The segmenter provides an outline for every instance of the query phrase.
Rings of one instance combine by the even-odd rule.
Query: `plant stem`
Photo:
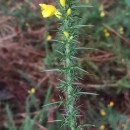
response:
[[[66,103],[67,112],[67,116],[70,116],[69,125],[70,123],[69,128],[70,126],[71,130],[75,130],[76,124],[75,126],[76,122],[75,124],[76,115],[74,118],[74,114],[71,113],[74,113],[75,109],[74,107],[75,103],[75,99],[72,94],[74,90],[73,91],[72,81],[72,77],[71,68],[70,70],[72,63],[72,61],[70,55],[69,57],[70,49],[70,44],[72,43],[68,42],[66,43],[66,47],[65,54],[66,52],[65,56],[66,54],[65,68],[69,68],[66,70],[65,77],[66,83],[68,84],[67,87],[66,97],[67,105]],[[69,39],[68,40],[69,42]]]

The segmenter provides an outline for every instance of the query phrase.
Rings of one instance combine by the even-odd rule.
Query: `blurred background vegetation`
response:
[[[57,21],[54,17],[43,20],[38,3],[45,3],[56,4],[56,1],[46,0],[47,1],[33,0],[0,0],[0,115],[0,130],[58,130],[62,129],[59,120],[62,119],[61,113],[63,112],[63,106],[55,105],[43,107],[43,105],[57,101],[64,97],[64,94],[58,89],[59,81],[58,79],[63,77],[54,72],[43,72],[44,69],[56,68],[59,64],[59,62],[55,54],[55,45],[58,44],[54,42],[56,35],[56,30],[59,26]],[[75,82],[80,83],[79,86],[83,91],[92,92],[99,94],[98,96],[93,95],[81,96],[77,104],[82,104],[80,114],[84,115],[79,118],[78,122],[82,123],[85,122],[89,124],[86,129],[85,125],[83,129],[92,130],[130,130],[130,94],[129,90],[130,86],[130,26],[130,0],[80,0],[81,5],[88,5],[88,8],[79,8],[80,14],[80,24],[89,25],[86,27],[82,27],[79,32],[78,47],[86,47],[86,50],[78,50],[76,56],[81,59],[77,63],[90,73],[88,74],[80,74],[82,78]],[[57,120],[57,122],[52,122],[53,120]]]

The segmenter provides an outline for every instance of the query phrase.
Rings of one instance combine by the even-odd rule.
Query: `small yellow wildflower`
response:
[[[66,31],[63,32],[63,33],[67,39],[69,37],[69,33]]]
[[[56,17],[60,19],[62,15],[58,10],[56,10],[55,15]]]
[[[119,32],[122,36],[124,33],[124,28],[121,26],[118,31],[119,31]]]
[[[105,37],[109,37],[110,35],[110,34],[107,29],[104,29],[104,33]]]
[[[43,17],[45,18],[50,17],[55,14],[56,10],[56,7],[52,5],[43,4],[39,4],[39,5],[41,8],[41,12]]]
[[[100,17],[104,17],[106,15],[104,9],[104,5],[102,3],[99,8],[100,13]]]
[[[65,7],[66,3],[66,0],[60,0],[60,2],[61,6]]]
[[[106,129],[105,128],[105,125],[100,125],[99,129],[102,130]]]
[[[50,35],[47,36],[47,41],[50,41],[52,38],[52,36]]]
[[[29,95],[30,94],[34,94],[36,91],[36,89],[34,88],[30,88],[32,89],[28,90]]]
[[[100,17],[104,17],[106,15],[104,11],[105,10],[101,11],[100,16]]]
[[[69,15],[73,12],[72,11],[70,7],[67,11],[67,15]]]
[[[112,101],[110,101],[108,105],[109,107],[113,107],[114,106],[114,102]]]
[[[100,113],[102,116],[106,116],[106,114],[105,110],[102,109],[100,112]]]

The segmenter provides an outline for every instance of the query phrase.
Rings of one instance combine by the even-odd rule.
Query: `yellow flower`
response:
[[[56,7],[52,5],[43,4],[39,4],[39,5],[41,8],[41,12],[43,17],[45,18],[50,17],[55,14],[56,10]]]
[[[66,31],[63,32],[63,33],[67,39],[69,37],[69,33]]]
[[[36,91],[36,89],[34,88],[30,88],[32,89],[28,90],[29,95],[30,94],[34,94]]]
[[[104,33],[105,37],[109,37],[110,35],[110,34],[107,29],[104,29]]]
[[[55,15],[56,17],[60,19],[62,15],[58,10],[56,10]]]
[[[70,7],[67,11],[67,15],[69,15],[73,12],[72,11]]]
[[[104,17],[106,15],[104,11],[105,10],[101,11],[100,16],[100,17]]]
[[[109,107],[113,107],[114,106],[114,102],[112,101],[110,101],[108,105]]]
[[[50,35],[47,36],[47,41],[50,41],[52,38],[52,36]]]
[[[100,113],[102,116],[106,116],[106,114],[105,110],[102,109],[100,112]]]
[[[99,8],[100,13],[100,17],[104,17],[106,15],[104,9],[104,5],[102,3]]]
[[[60,2],[61,6],[65,7],[66,3],[66,0],[60,0]]]
[[[99,129],[102,130],[106,129],[105,128],[105,125],[100,125]]]
[[[119,32],[122,36],[124,33],[124,28],[121,26],[118,31],[119,31]]]

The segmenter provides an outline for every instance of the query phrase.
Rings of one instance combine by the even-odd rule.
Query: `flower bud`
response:
[[[67,11],[67,15],[69,15],[73,12],[72,11],[70,7]]]
[[[65,7],[66,3],[66,0],[60,0],[60,2],[61,6]]]

